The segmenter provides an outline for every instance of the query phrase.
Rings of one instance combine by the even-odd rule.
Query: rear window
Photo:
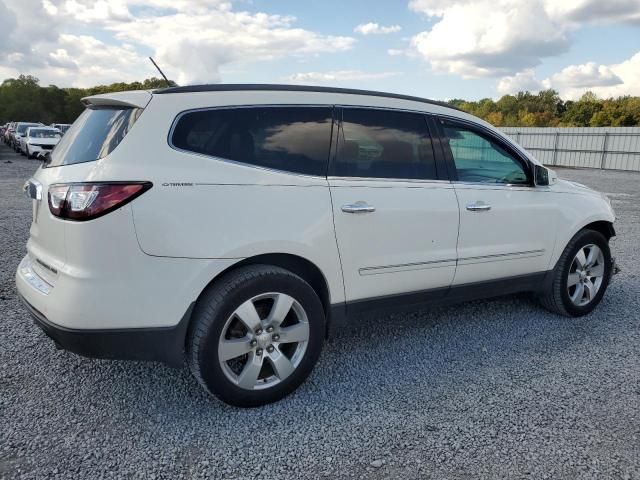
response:
[[[330,145],[332,118],[332,107],[288,106],[286,107],[263,107],[225,108],[188,112],[179,117],[171,137],[171,144],[178,149],[263,167],[303,174],[318,176],[326,175]]]
[[[136,108],[110,107],[92,107],[87,108],[78,118],[51,153],[51,160],[48,166],[60,166],[88,162],[98,160],[106,156],[113,151],[127,134],[143,110]]]

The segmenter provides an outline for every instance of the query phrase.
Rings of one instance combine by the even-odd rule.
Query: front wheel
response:
[[[300,277],[282,268],[264,265],[256,265],[239,268],[227,274],[207,289],[198,302],[188,337],[187,356],[190,369],[198,381],[210,392],[226,403],[242,407],[253,407],[277,401],[295,390],[309,375],[318,359],[322,348],[325,329],[325,317],[322,304],[313,288]]]
[[[612,265],[610,249],[607,239],[600,233],[592,230],[582,230],[575,235],[564,250],[554,270],[552,283],[550,289],[541,299],[542,305],[549,310],[562,315],[576,317],[588,314],[599,304],[608,286],[612,272]]]

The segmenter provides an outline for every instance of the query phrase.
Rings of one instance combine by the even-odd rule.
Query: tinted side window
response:
[[[437,179],[433,150],[425,119],[423,114],[385,110],[344,108],[340,141],[334,175],[343,176],[375,178],[418,179]]]
[[[523,164],[502,148],[498,143],[475,132],[467,127],[450,124],[443,122],[443,127],[455,165],[459,181],[486,183],[519,184],[528,184],[529,180]]]
[[[180,117],[176,125],[171,139],[174,146],[181,149],[263,167],[311,175],[322,176],[326,175],[330,143],[332,120],[332,107],[251,107],[243,108],[217,109],[189,112]]]

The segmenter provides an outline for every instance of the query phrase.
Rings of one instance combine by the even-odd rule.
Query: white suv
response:
[[[43,330],[62,347],[86,356],[161,361],[180,367],[185,359],[196,378],[210,392],[232,405],[254,406],[278,400],[300,385],[315,365],[330,325],[368,309],[457,301],[527,291],[540,295],[544,306],[562,315],[579,316],[590,312],[601,300],[614,269],[608,243],[614,233],[614,214],[607,197],[578,184],[561,180],[503,134],[481,120],[438,102],[400,95],[331,88],[267,85],[214,85],[96,95],[84,99],[87,107],[24,189],[34,202],[28,251],[15,276],[19,293]]]

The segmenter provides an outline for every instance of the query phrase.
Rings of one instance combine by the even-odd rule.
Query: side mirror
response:
[[[557,176],[554,171],[543,166],[539,165],[534,165],[534,180],[536,186],[549,186],[555,184],[557,181]]]

